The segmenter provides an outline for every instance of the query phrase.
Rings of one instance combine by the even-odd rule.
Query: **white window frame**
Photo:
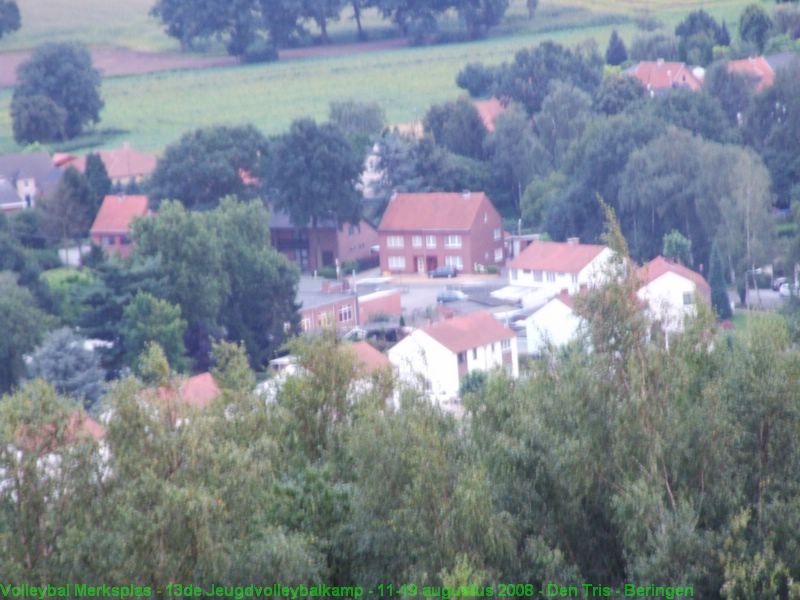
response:
[[[338,310],[338,323],[347,323],[353,319],[353,310],[351,304],[345,304],[347,305],[340,306]]]
[[[683,295],[683,305],[686,306],[690,306],[694,304],[694,293],[692,292],[684,292]]]
[[[501,262],[503,259],[503,249],[501,248],[496,248],[494,254],[494,258],[495,262]]]
[[[500,240],[501,238],[501,228],[495,228],[493,232],[493,239],[496,240]]]
[[[388,256],[388,266],[390,270],[400,270],[406,268],[406,261],[405,256]]]
[[[546,278],[548,283],[552,283],[555,282],[556,278],[556,274],[557,273],[548,271],[547,273],[546,271]]]
[[[311,319],[309,318],[303,318],[301,321],[300,325],[303,332],[307,332],[311,329],[312,323]]]
[[[543,272],[540,270],[538,270],[533,272],[533,278],[535,282],[542,282],[543,280]]]
[[[463,257],[459,255],[449,255],[445,257],[445,266],[451,266],[459,270],[463,270]]]
[[[318,317],[318,323],[320,327],[326,327],[330,325],[330,314],[329,310],[319,314]]]
[[[426,240],[425,240],[427,249],[428,248],[435,248],[437,247],[437,243],[436,236],[434,235],[426,235]]]
[[[450,234],[445,237],[444,244],[445,248],[462,248],[462,239],[461,235],[454,234]]]
[[[423,239],[421,235],[413,235],[411,238],[412,247],[417,248],[421,248],[423,244]]]
[[[387,248],[404,248],[404,239],[402,235],[388,235],[387,238]]]
[[[508,339],[503,339],[505,340],[501,340],[501,351],[506,351],[510,350],[511,346],[511,341]]]

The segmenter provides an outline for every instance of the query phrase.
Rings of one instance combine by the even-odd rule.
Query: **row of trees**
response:
[[[636,282],[622,260],[612,265],[615,280],[584,297],[575,307],[588,324],[573,347],[547,353],[527,377],[514,381],[499,372],[475,384],[465,398],[466,417],[459,421],[435,408],[416,390],[397,385],[386,372],[365,379],[349,352],[331,336],[292,344],[301,371],[285,381],[270,404],[252,392],[254,381],[243,349],[223,344],[213,348],[222,396],[204,411],[194,411],[166,395],[146,392],[152,385],[178,389],[162,353],[151,347],[141,364],[140,377],[118,382],[106,397],[111,407],[103,451],[91,440],[71,441],[64,425],[75,407],[42,383],[31,383],[0,402],[0,470],[8,480],[0,489],[0,568],[10,581],[78,581],[159,586],[178,581],[198,584],[245,585],[269,577],[288,586],[317,580],[333,585],[362,585],[367,591],[388,580],[447,587],[523,582],[538,588],[546,582],[692,586],[697,598],[799,598],[798,515],[800,406],[793,386],[800,374],[800,357],[778,315],[755,320],[748,334],[728,336],[718,333],[705,310],[666,346],[647,334],[650,328],[635,300]],[[63,457],[54,469],[40,469],[42,455],[55,451]],[[626,250],[618,226],[606,240],[623,257]],[[46,432],[18,452],[21,430]]]
[[[351,9],[357,25],[359,39],[367,39],[361,23],[362,10],[373,7],[385,18],[397,25],[403,34],[412,36],[417,41],[428,40],[436,32],[438,16],[455,9],[463,22],[468,36],[473,39],[485,35],[486,31],[501,21],[508,6],[508,0],[470,0],[459,2],[448,0],[243,0],[228,2],[221,0],[205,2],[201,8],[189,0],[158,0],[150,12],[164,23],[166,33],[179,40],[186,49],[213,38],[224,40],[230,54],[242,56],[247,60],[268,60],[277,58],[277,49],[297,43],[308,34],[305,23],[314,23],[320,30],[323,44],[329,41],[327,27],[330,22],[339,20],[344,9]]]

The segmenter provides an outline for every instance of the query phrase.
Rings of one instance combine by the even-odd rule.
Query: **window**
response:
[[[472,353],[473,360],[477,360],[477,348],[473,348]]]
[[[573,284],[576,284],[578,279],[578,278],[577,274],[573,273],[572,275],[571,273],[571,280]]]
[[[329,316],[330,316],[328,312],[323,312],[325,313],[321,313],[318,317],[318,322],[319,326],[323,327],[327,327],[329,325],[330,321]]]
[[[436,236],[434,235],[427,235],[426,238],[426,247],[429,248],[435,248],[437,247]]]
[[[516,269],[511,269],[510,272],[510,277],[512,281],[516,281],[518,276],[517,271]]]
[[[463,270],[463,260],[461,256],[445,256],[445,266],[451,266],[459,270]]]
[[[466,353],[464,352],[459,352],[457,355],[457,359],[459,364],[463,364],[466,360]]]
[[[311,329],[311,319],[307,318],[305,318],[301,320],[301,327],[302,331],[307,332]]]
[[[494,258],[495,262],[501,262],[503,259],[503,249],[501,248],[496,248],[494,254]]]
[[[404,243],[403,236],[396,235],[387,236],[387,247],[392,248],[400,248],[404,247]]]
[[[488,222],[488,213],[485,211],[483,215],[483,220],[484,224]]]
[[[555,282],[556,276],[555,272],[547,272],[547,281],[553,283],[551,282]]]
[[[541,271],[535,271],[534,274],[534,281],[539,282],[541,282],[543,279],[543,272]]]
[[[415,235],[411,238],[412,242],[412,246],[416,248],[422,247],[422,236],[418,235]]]
[[[353,313],[351,305],[348,304],[339,308],[338,313],[338,321],[341,323],[345,323],[351,321],[353,317]]]
[[[447,235],[445,239],[445,248],[460,248],[462,245],[461,235]]]
[[[501,340],[501,349],[502,351],[506,351],[510,350],[511,345],[510,340],[506,339],[507,340]]]
[[[500,240],[501,238],[501,228],[495,228],[493,232],[493,239],[496,240]]]
[[[130,244],[130,240],[128,236],[127,235],[123,235],[121,236],[120,237],[120,243],[123,245],[128,245]]]
[[[406,266],[405,257],[401,256],[388,256],[388,263],[389,269],[394,270],[400,270],[405,269]]]
[[[291,323],[287,321],[288,322],[284,322],[283,327],[283,332],[287,334],[291,332]]]
[[[683,295],[683,303],[685,306],[694,304],[694,297],[693,299],[694,294],[691,292],[684,292]]]

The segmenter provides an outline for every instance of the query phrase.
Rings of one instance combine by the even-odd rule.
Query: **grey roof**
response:
[[[38,189],[47,190],[57,185],[61,175],[61,170],[53,165],[51,157],[45,151],[35,153],[21,153],[0,155],[0,176],[11,182],[15,182],[19,179],[33,178],[36,182]]]
[[[788,66],[793,60],[798,59],[798,54],[788,51],[786,52],[763,56],[772,69],[776,71],[781,68]]]
[[[19,203],[20,201],[16,188],[5,178],[0,178],[0,206]]]

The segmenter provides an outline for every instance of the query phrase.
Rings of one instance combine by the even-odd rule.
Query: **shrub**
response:
[[[270,62],[278,60],[278,52],[276,47],[265,39],[259,39],[249,43],[241,57],[245,63],[257,63]]]
[[[495,69],[486,66],[480,63],[469,63],[459,72],[456,78],[456,82],[459,87],[466,90],[472,97],[479,97],[489,95],[492,86],[495,78]]]
[[[328,279],[337,279],[336,271],[335,267],[331,266],[323,266],[317,270],[318,276]]]

